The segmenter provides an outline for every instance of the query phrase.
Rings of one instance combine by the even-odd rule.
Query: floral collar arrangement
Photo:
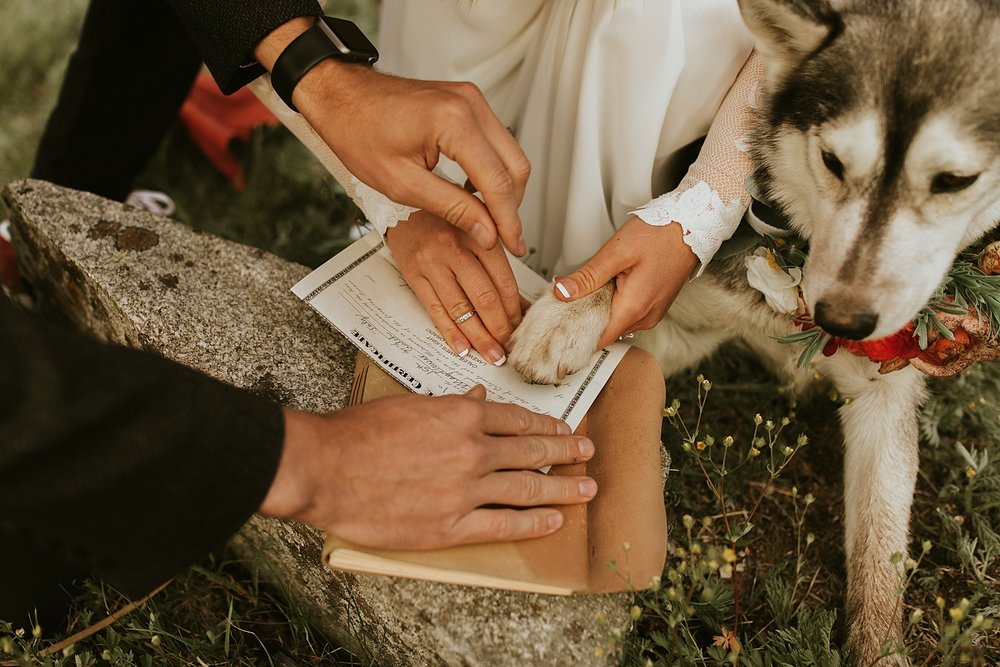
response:
[[[763,293],[768,304],[775,311],[787,314],[802,331],[777,339],[782,343],[805,343],[797,367],[807,366],[817,353],[830,356],[843,349],[881,364],[879,372],[886,373],[912,364],[924,372],[936,376],[953,375],[977,360],[991,359],[1000,356],[1000,274],[1000,243],[989,244],[980,254],[967,252],[959,255],[951,269],[926,306],[900,331],[885,338],[868,341],[855,341],[832,336],[815,325],[805,305],[801,287],[807,245],[797,239],[765,235],[762,244],[746,259],[747,277],[750,285]]]

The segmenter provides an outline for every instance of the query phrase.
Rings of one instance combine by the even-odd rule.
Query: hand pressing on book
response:
[[[260,509],[263,514],[307,523],[361,546],[396,549],[435,549],[461,544],[524,539],[551,534],[563,524],[563,515],[558,509],[541,506],[586,503],[596,495],[596,483],[588,477],[546,476],[534,470],[547,465],[572,463],[591,459],[595,447],[588,438],[571,435],[567,424],[513,405],[485,402],[485,390],[478,386],[465,395],[439,397],[401,396],[385,398],[322,416],[286,409],[285,446],[275,479]]]

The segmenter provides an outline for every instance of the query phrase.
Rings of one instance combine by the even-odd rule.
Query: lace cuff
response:
[[[676,189],[653,200],[632,213],[648,224],[661,226],[676,222],[682,227],[684,240],[701,262],[699,276],[724,241],[735,232],[751,199],[745,183],[754,166],[748,152],[747,135],[754,121],[760,82],[764,72],[763,63],[755,51],[748,59],[717,113],[697,159],[690,167],[686,176]]]
[[[350,182],[353,189],[354,201],[362,211],[367,221],[371,223],[380,234],[384,236],[387,230],[395,226],[398,222],[407,220],[412,213],[418,209],[394,202],[384,195],[365,184],[354,176],[350,174]]]
[[[739,198],[734,198],[727,205],[721,198],[704,180],[686,189],[673,191],[655,199],[644,206],[630,213],[650,225],[661,226],[676,223],[682,227],[684,240],[701,262],[698,275],[702,272],[724,241],[730,237],[742,217],[745,206]]]
[[[419,209],[397,203],[359,180],[353,174],[349,174],[351,196],[364,214],[366,219],[383,237],[388,229],[395,227],[398,222],[407,220],[411,214]],[[458,165],[442,155],[437,166],[430,172],[439,178],[455,185],[462,183],[465,179],[465,174]],[[481,195],[477,193],[472,196],[482,199]]]

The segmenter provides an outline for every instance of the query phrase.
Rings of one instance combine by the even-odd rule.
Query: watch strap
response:
[[[338,28],[346,24],[360,35],[357,27],[348,20],[325,16],[318,18],[314,25],[291,41],[275,61],[271,71],[271,83],[275,91],[288,107],[294,111],[298,111],[292,102],[292,94],[296,86],[303,76],[320,62],[328,58],[371,66],[378,60],[378,53],[369,41],[370,50],[360,51],[352,50],[338,35]]]

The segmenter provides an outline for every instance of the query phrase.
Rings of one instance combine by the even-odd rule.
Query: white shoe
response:
[[[173,214],[176,210],[175,204],[171,197],[162,192],[147,190],[133,190],[125,200],[125,204],[134,208],[151,212],[158,215],[169,216]]]
[[[348,232],[348,236],[351,241],[355,241],[359,239],[369,232],[374,230],[374,226],[369,222],[359,220],[352,224]]]

